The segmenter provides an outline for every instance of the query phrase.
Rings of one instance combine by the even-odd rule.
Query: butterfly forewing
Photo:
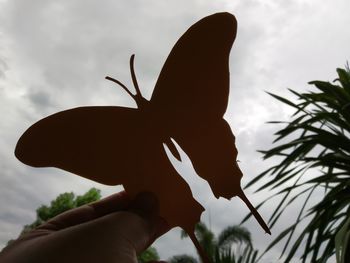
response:
[[[138,166],[130,165],[131,160],[136,163],[141,160],[140,147],[142,150],[142,122],[140,122],[140,117],[136,109],[120,107],[80,107],[53,114],[43,119],[31,126],[22,136],[18,142],[15,153],[18,158],[23,162],[29,165],[37,167],[56,167],[79,175],[98,182],[110,185],[122,184],[121,177],[140,173]]]
[[[161,115],[163,121],[175,123],[178,119],[182,124],[186,120],[193,122],[199,122],[210,117],[215,118],[222,118],[226,110],[228,100],[229,88],[229,55],[231,47],[236,35],[236,30],[237,24],[234,16],[228,13],[219,13],[207,17],[201,20],[188,29],[184,34],[177,42],[170,53],[161,71],[151,98],[151,107]]]

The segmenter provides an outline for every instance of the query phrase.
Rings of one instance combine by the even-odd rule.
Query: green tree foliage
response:
[[[138,260],[140,263],[144,263],[158,260],[160,259],[157,251],[154,247],[150,247],[144,251],[139,255],[138,256]]]
[[[22,233],[28,232],[33,229],[52,218],[68,210],[96,201],[100,200],[101,196],[100,189],[92,188],[85,193],[86,194],[76,196],[73,192],[65,193],[61,194],[51,201],[49,205],[43,205],[39,207],[36,211],[36,220],[32,223],[24,226]]]
[[[213,263],[250,263],[255,262],[257,255],[257,250],[253,249],[252,241],[250,232],[244,227],[235,225],[227,227],[216,237],[214,234],[204,223],[201,222],[196,225],[195,232],[197,239]],[[179,255],[170,259],[171,263],[189,262],[197,263],[198,261],[187,255]],[[186,232],[182,231],[181,236],[182,238],[187,237]]]
[[[297,200],[302,200],[303,204],[297,214],[296,221],[287,228],[270,244],[265,252],[284,239],[285,243],[281,256],[286,254],[286,262],[290,261],[298,249],[302,250],[301,262],[326,262],[335,252],[335,236],[341,230],[345,233],[349,233],[349,224],[346,224],[350,211],[350,124],[350,71],[348,66],[344,69],[337,68],[338,77],[333,83],[322,81],[313,81],[308,83],[315,86],[315,91],[300,93],[290,90],[297,97],[297,103],[276,95],[270,94],[281,102],[295,109],[292,119],[286,122],[271,122],[283,124],[283,128],[278,131],[274,142],[280,144],[266,151],[262,151],[264,158],[279,157],[280,162],[265,171],[248,183],[247,188],[258,183],[262,183],[257,191],[266,190],[274,190],[278,192],[261,203],[259,207],[265,203],[271,204],[276,202],[272,197],[280,197],[280,201],[269,220],[269,224],[272,228],[280,217],[291,204]],[[310,199],[316,192],[320,201],[315,204],[309,204]],[[347,246],[342,246],[342,253],[350,258],[349,249],[349,242]],[[302,221],[303,225],[301,232],[296,234],[296,228],[301,225]],[[347,237],[341,234],[339,240]],[[323,196],[319,197],[321,191]],[[268,178],[268,182],[263,179]]]

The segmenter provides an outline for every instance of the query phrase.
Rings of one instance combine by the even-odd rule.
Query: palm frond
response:
[[[268,190],[278,190],[276,194],[261,202],[259,206],[270,204],[273,197],[281,198],[269,221],[272,228],[284,212],[296,199],[305,198],[295,221],[274,239],[263,254],[283,240],[285,244],[282,255],[287,253],[285,262],[292,260],[298,250],[303,249],[301,258],[303,262],[324,262],[335,254],[335,235],[347,230],[341,230],[349,216],[350,205],[350,72],[348,67],[346,69],[337,69],[338,78],[334,81],[338,84],[322,81],[316,81],[308,82],[317,90],[301,93],[290,90],[297,99],[297,103],[290,100],[274,94],[269,94],[279,101],[295,109],[291,121],[277,123],[284,123],[284,127],[275,133],[276,138],[274,142],[280,144],[262,152],[264,159],[279,157],[280,162],[263,172],[247,184],[246,188],[260,183],[263,178],[269,178],[269,182],[259,186],[257,191]],[[316,194],[321,195],[319,189],[324,189],[323,195],[317,204],[309,204],[309,200]],[[301,222],[307,222],[296,238],[296,229],[301,226]],[[244,221],[250,217],[246,216]]]
[[[221,248],[225,248],[230,247],[235,243],[245,244],[249,246],[253,246],[252,245],[251,233],[244,227],[235,225],[227,227],[219,234],[218,239],[218,247]]]

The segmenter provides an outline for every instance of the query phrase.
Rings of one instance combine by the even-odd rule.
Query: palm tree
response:
[[[276,165],[266,170],[250,182],[246,187],[261,183],[267,176],[269,181],[260,186],[257,191],[265,189],[276,190],[276,194],[262,202],[259,207],[265,203],[270,204],[272,197],[281,196],[280,201],[269,220],[270,227],[273,227],[282,214],[292,203],[301,198],[303,203],[300,209],[295,222],[282,232],[268,247],[264,253],[283,239],[286,238],[281,256],[285,254],[288,249],[285,262],[289,262],[299,249],[303,250],[301,258],[303,262],[325,262],[338,250],[338,262],[345,262],[345,258],[350,258],[349,240],[350,232],[350,136],[350,75],[349,64],[343,69],[337,69],[338,77],[333,83],[322,81],[313,81],[309,83],[315,86],[317,90],[301,93],[290,90],[297,98],[298,102],[296,103],[274,94],[270,94],[279,101],[294,108],[295,112],[290,121],[272,123],[281,123],[285,126],[276,133],[277,137],[274,142],[281,143],[267,151],[262,151],[264,158],[279,157],[281,161]],[[309,201],[316,192],[318,196],[318,203],[309,205]],[[294,238],[296,229],[302,221],[304,224],[298,236]]]
[[[243,263],[254,262],[258,251],[253,249],[252,241],[250,232],[244,227],[236,225],[227,227],[216,237],[214,234],[204,223],[201,222],[196,225],[195,233],[200,244],[206,252],[213,263],[234,263],[238,262]],[[171,263],[190,262],[197,263],[198,261],[186,255],[174,256],[170,261]],[[186,232],[182,230],[181,237],[183,238],[188,236]]]

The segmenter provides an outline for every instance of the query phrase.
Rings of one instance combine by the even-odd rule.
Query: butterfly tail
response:
[[[265,231],[267,233],[271,235],[271,232],[269,228],[262,217],[261,216],[255,208],[251,203],[246,196],[243,191],[240,191],[239,195],[238,193],[238,196],[248,207],[260,225]]]
[[[185,230],[195,246],[200,257],[202,263],[212,263],[212,261],[210,260],[208,255],[200,244],[194,233],[194,231],[189,231]]]

